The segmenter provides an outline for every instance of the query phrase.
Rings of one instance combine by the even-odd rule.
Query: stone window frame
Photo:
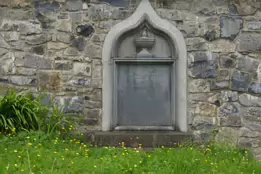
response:
[[[169,38],[174,46],[175,52],[175,63],[176,65],[173,74],[175,77],[175,88],[173,89],[175,93],[175,112],[173,116],[175,117],[175,131],[186,132],[188,131],[187,104],[187,53],[185,41],[183,36],[181,32],[172,24],[168,21],[161,18],[155,11],[148,0],[142,0],[134,13],[130,17],[115,25],[109,32],[106,37],[103,45],[102,56],[103,73],[102,96],[103,105],[102,116],[102,131],[113,131],[113,114],[114,106],[113,102],[114,92],[114,69],[113,53],[116,49],[119,38],[125,33],[139,27],[145,19],[153,28],[166,34]]]

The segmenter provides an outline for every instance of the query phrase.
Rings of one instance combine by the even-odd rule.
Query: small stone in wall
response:
[[[231,87],[233,90],[245,92],[248,90],[248,86],[250,82],[250,74],[248,73],[242,72],[235,70],[232,75],[231,83]]]
[[[242,127],[240,130],[240,137],[252,138],[256,138],[261,135],[259,134],[261,133],[253,131],[245,127]]]
[[[228,53],[235,52],[236,46],[236,44],[235,43],[228,40],[220,39],[213,41],[209,43],[209,50],[213,52],[219,52]]]
[[[10,47],[10,46],[1,35],[0,37],[0,48],[4,48],[9,49]]]
[[[212,31],[207,31],[204,36],[204,38],[208,41],[212,41],[216,39],[217,32],[214,30],[210,30]]]
[[[218,132],[217,136],[216,137],[216,141],[222,143],[230,143],[234,145],[237,145],[238,143],[240,131],[239,132],[238,128],[225,127],[221,127]]]
[[[220,126],[235,127],[240,127],[242,126],[242,122],[240,117],[236,116],[232,116],[228,117],[223,118],[225,117],[222,118],[219,118],[219,124]]]
[[[88,78],[82,78],[78,77],[76,78],[75,78],[69,81],[68,84],[73,86],[86,87],[90,87],[91,83],[91,80]]]
[[[261,118],[260,114],[261,112],[261,108],[251,107],[247,108],[246,107],[244,113],[243,118],[243,122],[245,123],[246,127],[248,127],[252,130],[256,130],[260,131],[261,125],[260,127],[261,122]]]
[[[37,83],[37,79],[35,77],[23,76],[19,76],[15,75],[17,76],[10,76],[9,78],[9,82],[16,85],[36,85]]]
[[[250,92],[248,93],[261,94],[261,83],[257,83],[255,82],[251,84],[248,90]]]
[[[227,117],[236,116],[240,118],[241,114],[242,114],[241,111],[241,105],[239,103],[233,102],[227,102],[229,103],[224,103],[219,109],[219,113],[218,111],[219,115],[217,116],[222,117]]]
[[[20,33],[15,31],[12,31],[8,32],[3,32],[2,35],[5,39],[7,41],[15,41],[19,40],[20,36]]]
[[[17,67],[16,70],[16,74],[28,76],[32,76],[36,75],[37,71],[36,69],[21,67]]]
[[[71,46],[77,48],[79,52],[80,51],[84,51],[86,44],[86,42],[84,38],[82,37],[76,38],[72,37],[71,40],[72,38],[71,43],[72,43]]]
[[[229,81],[218,81],[214,80],[213,82],[212,80],[211,87],[210,86],[211,90],[216,90],[225,89],[229,88]]]
[[[237,68],[242,71],[251,72],[251,73],[256,72],[256,71],[258,67],[261,62],[261,61],[256,59],[250,58],[246,56],[242,56],[238,58],[237,59]]]
[[[261,30],[261,22],[248,22],[247,24],[247,28],[250,30]]]
[[[56,2],[47,2],[43,3],[43,2],[36,1],[35,6],[36,10],[40,12],[50,12],[58,10],[60,8],[60,4]]]
[[[52,50],[60,50],[68,47],[68,45],[61,42],[48,42],[47,45],[47,49]]]
[[[69,56],[76,56],[80,55],[80,53],[77,49],[73,47],[68,47],[70,48],[66,48],[64,51],[64,55]]]
[[[200,102],[196,104],[195,114],[199,115],[200,116],[215,117],[217,116],[217,107],[215,105],[207,103],[201,102]]]
[[[240,34],[237,40],[237,51],[240,52],[247,52],[260,51],[261,49],[261,34],[255,33],[244,33]]]
[[[102,102],[101,101],[97,101],[87,100],[85,102],[85,107],[89,109],[102,108]]]
[[[238,101],[238,92],[232,91],[221,91],[220,97],[220,101],[223,103],[224,102],[233,102]]]
[[[112,18],[112,14],[115,9],[119,9],[118,8],[105,4],[96,4],[98,5],[93,5],[89,7],[88,12],[89,18],[93,21],[103,21],[108,20]]]
[[[58,42],[59,41],[67,44],[71,43],[71,35],[68,33],[63,32],[59,32],[56,34],[56,38]]]
[[[73,71],[75,75],[82,76],[91,76],[91,65],[87,63],[85,63],[75,62],[73,65]]]
[[[102,54],[102,47],[97,45],[91,44],[87,44],[85,50],[85,55],[91,58],[101,58]]]
[[[52,69],[53,67],[53,60],[46,59],[42,56],[27,54],[23,60],[22,59],[20,64],[20,62],[16,62],[19,63],[21,67],[22,66],[30,68],[43,69]],[[18,61],[17,59],[16,61]]]
[[[83,6],[83,1],[81,0],[68,0],[66,4],[66,9],[69,11],[77,11],[82,10]]]
[[[239,97],[239,100],[242,105],[247,106],[261,107],[261,98],[259,97],[253,96],[249,94],[243,93],[245,94],[241,94]]]
[[[1,56],[7,53],[9,51],[7,49],[1,48],[0,49],[0,56]]]
[[[73,67],[73,63],[70,61],[65,60],[61,60],[59,61],[55,61],[55,69],[60,70],[71,70]]]
[[[63,111],[64,113],[77,114],[83,114],[84,110],[84,97],[79,96],[75,96],[73,97],[56,97],[56,102],[57,100],[58,105],[63,107]]]
[[[30,51],[30,52],[34,53],[38,55],[44,55],[45,53],[45,46],[41,45],[42,46],[36,46],[31,48]]]
[[[37,75],[38,75],[39,83],[38,83],[40,90],[56,91],[60,89],[61,87],[61,76],[60,72],[52,71],[39,71]]]
[[[231,17],[223,16],[223,18],[222,16],[220,20],[221,32],[221,37],[224,38],[228,38],[232,40],[237,36],[241,28],[242,30],[243,26],[243,22],[242,18],[236,17]]]
[[[234,68],[236,65],[236,60],[231,58],[230,56],[221,56],[220,59],[220,66],[223,68]]]
[[[102,88],[102,79],[92,79],[91,86],[93,88]]]
[[[227,69],[223,69],[219,70],[218,74],[217,81],[226,81],[230,79],[230,71]]]
[[[185,39],[186,44],[187,46],[187,50],[190,51],[203,51],[208,50],[208,45],[206,41],[207,40],[202,39],[204,38],[197,37],[195,38],[189,38]]]
[[[72,20],[70,19],[61,19],[63,20],[58,20],[57,26],[57,30],[59,31],[66,32],[72,32]]]
[[[217,67],[218,68],[217,55],[210,52],[195,52],[197,53],[193,53],[191,63],[189,70],[190,70],[190,74],[192,77],[201,78],[213,78],[217,77],[218,73]]]
[[[1,61],[0,66],[0,76],[4,74],[14,74],[16,70],[15,63],[14,65],[15,58],[14,54],[10,52],[6,54],[1,57],[0,58]]]
[[[252,0],[231,0],[230,2],[229,0],[229,5],[233,7],[234,9],[235,7],[234,11],[235,11],[240,15],[252,15],[257,11],[258,7],[259,7],[257,2]]]
[[[192,123],[192,127],[197,130],[201,130],[212,129],[217,125],[217,119],[213,117],[207,117],[197,116],[193,119]]]
[[[89,37],[91,34],[95,32],[95,31],[92,25],[80,25],[76,27],[76,31],[78,35],[81,35],[85,37]]]
[[[206,80],[200,79],[196,79],[194,80],[190,80],[189,82],[189,86],[188,88],[189,92],[193,93],[200,92],[210,92],[210,83]]]
[[[130,10],[122,9],[116,9],[112,11],[112,14],[111,18],[115,20],[123,20],[130,16],[131,15],[131,11]]]
[[[32,45],[38,45],[43,44],[49,41],[51,41],[51,36],[46,33],[45,34],[37,35],[30,35],[22,38],[26,41],[27,44]]]

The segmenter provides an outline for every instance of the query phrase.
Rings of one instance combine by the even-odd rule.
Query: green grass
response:
[[[106,147],[102,148],[95,148],[82,143],[76,139],[60,139],[60,136],[47,136],[45,133],[35,132],[33,133],[21,133],[13,137],[0,136],[0,173],[42,173],[47,174],[80,173],[114,174],[123,173],[135,173],[139,174],[144,173],[167,174],[207,174],[218,173],[222,174],[261,173],[261,164],[250,158],[248,152],[244,150],[231,147],[223,147],[215,145],[210,145],[202,147],[180,147],[175,149],[163,147],[152,152],[145,152],[140,148],[135,149]]]

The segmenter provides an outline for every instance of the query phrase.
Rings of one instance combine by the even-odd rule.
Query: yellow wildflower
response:
[[[96,164],[95,166],[94,164],[94,168],[97,168]]]

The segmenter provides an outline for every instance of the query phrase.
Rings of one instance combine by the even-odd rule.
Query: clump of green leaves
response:
[[[41,100],[45,95],[41,94],[36,97],[31,93],[27,91],[18,92],[14,90],[9,90],[0,100],[0,132],[6,133],[10,133],[23,131],[40,130],[49,133],[59,130],[67,124],[68,124],[61,109],[53,105],[49,106],[44,105]]]

